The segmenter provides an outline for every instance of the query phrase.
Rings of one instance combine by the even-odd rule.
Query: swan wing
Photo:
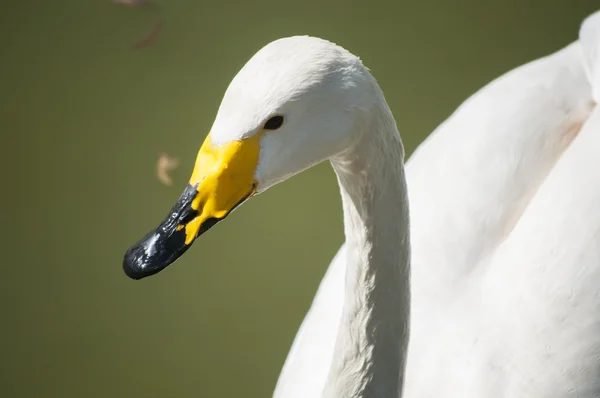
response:
[[[578,135],[541,186],[512,232],[494,255],[481,289],[483,311],[481,335],[488,352],[486,363],[493,364],[502,380],[508,396],[557,397],[575,396],[584,398],[600,396],[599,361],[600,349],[600,108],[596,108]]]

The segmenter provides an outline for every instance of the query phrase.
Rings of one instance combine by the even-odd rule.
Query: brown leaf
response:
[[[114,3],[131,7],[143,7],[148,6],[152,4],[149,0],[113,0]]]
[[[159,157],[157,164],[156,171],[157,178],[164,184],[168,186],[172,186],[172,181],[169,175],[168,176],[169,171],[174,169],[178,167],[180,162],[178,158],[170,158],[167,154],[163,152]]]
[[[154,24],[149,32],[142,38],[132,45],[134,49],[140,49],[146,47],[155,43],[162,30],[163,26],[162,21],[159,21]]]

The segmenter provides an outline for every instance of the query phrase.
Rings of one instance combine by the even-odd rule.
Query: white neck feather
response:
[[[378,87],[377,93],[380,99],[368,117],[362,120],[364,132],[358,142],[343,153],[332,159],[332,164],[337,175],[342,194],[347,252],[347,263],[345,301],[333,359],[323,396],[327,398],[383,398],[399,397],[402,390],[405,360],[408,340],[410,297],[409,283],[410,273],[410,252],[408,206],[403,164],[404,150],[392,115]]]

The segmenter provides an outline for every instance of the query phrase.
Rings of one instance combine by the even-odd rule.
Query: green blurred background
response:
[[[0,282],[0,396],[5,397],[261,397],[270,397],[291,342],[328,264],[343,239],[341,213],[335,177],[327,164],[322,164],[250,201],[203,237],[180,261],[158,276],[136,282],[127,279],[120,268],[125,249],[162,220],[186,184],[198,148],[211,125],[223,93],[234,74],[261,47],[276,38],[307,33],[334,41],[360,56],[379,81],[394,112],[409,153],[468,96],[489,81],[516,66],[556,50],[576,39],[580,21],[599,6],[598,0],[410,1],[233,1],[163,0],[154,8],[129,8],[107,0],[15,1],[7,1],[0,12],[0,123],[4,185],[2,192],[3,258]],[[181,159],[181,166],[172,173],[173,187],[162,185],[155,176],[155,165],[161,151]],[[155,44],[135,51],[131,46],[159,20],[165,25]]]

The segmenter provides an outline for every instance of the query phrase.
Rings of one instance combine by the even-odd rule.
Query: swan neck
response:
[[[340,185],[343,207],[347,254],[345,298],[340,326],[331,368],[324,392],[324,397],[331,398],[350,397],[355,398],[400,397],[403,383],[404,367],[408,340],[410,295],[409,286],[410,263],[408,206],[403,164],[404,150],[393,118],[386,104],[377,114],[371,116],[368,129],[351,148],[331,161]]]

